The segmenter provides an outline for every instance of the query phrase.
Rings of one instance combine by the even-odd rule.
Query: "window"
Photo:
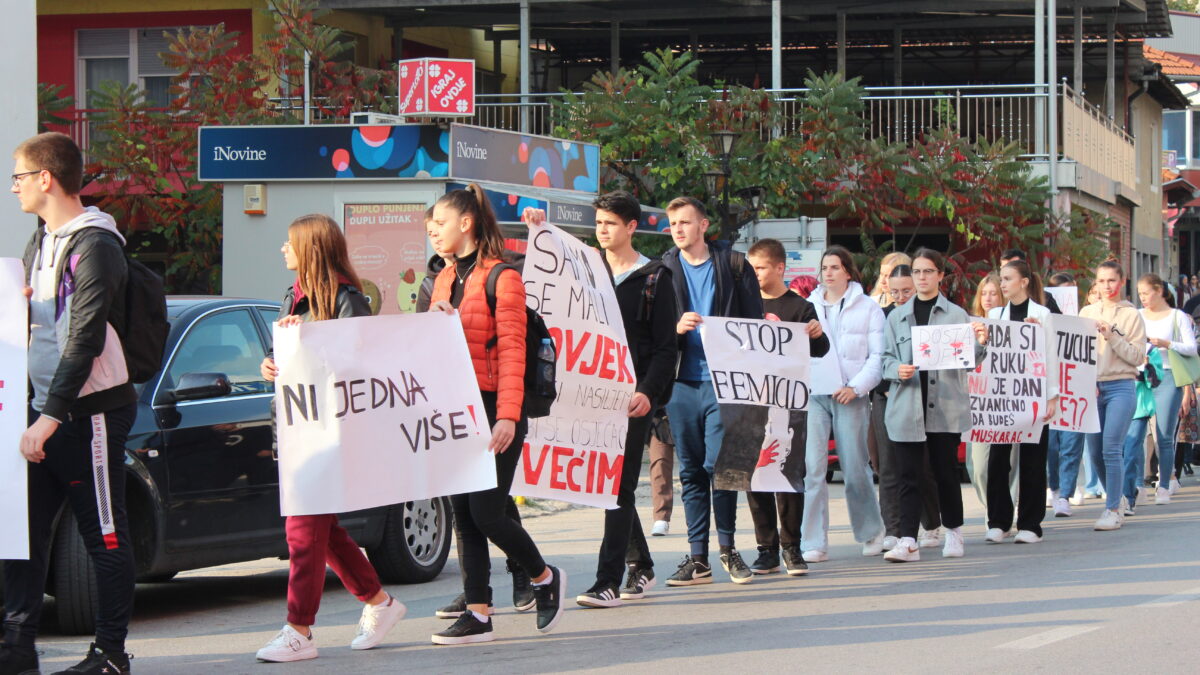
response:
[[[1178,164],[1183,164],[1186,153],[1186,128],[1188,111],[1184,110],[1177,111],[1163,111],[1163,141],[1162,150],[1167,151],[1176,151]]]
[[[115,29],[84,29],[77,31],[77,55],[79,62],[79,91],[83,93],[78,98],[84,108],[88,107],[88,93],[99,89],[101,83],[107,81],[123,86],[135,82],[144,93],[146,102],[153,107],[166,107],[171,103],[170,85],[175,72],[163,63],[159,55],[169,50],[169,41],[165,34],[180,29],[176,27],[157,27],[153,28]]]
[[[182,375],[189,373],[221,373],[227,376],[232,386],[234,396],[269,392],[271,388],[260,374],[260,366],[265,354],[254,320],[247,310],[238,309],[207,316],[191,327],[173,358],[164,381],[164,388],[172,387]]]

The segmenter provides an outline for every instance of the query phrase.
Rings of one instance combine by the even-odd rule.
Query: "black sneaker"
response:
[[[533,586],[533,591],[536,599],[537,613],[537,630],[542,633],[548,633],[552,631],[559,621],[564,609],[561,601],[565,595],[567,587],[567,574],[559,568],[547,565],[552,575],[548,583]]]
[[[517,564],[510,559],[506,564],[513,580],[513,605],[518,612],[526,612],[535,608],[536,602],[530,578],[526,572]]]
[[[75,675],[83,673],[95,675],[127,675],[131,672],[130,667],[130,660],[132,656],[124,652],[115,651],[111,652],[98,648],[95,643],[91,643],[87,656],[79,663],[63,671],[59,671],[54,675]]]
[[[780,572],[780,560],[778,550],[765,547],[758,547],[759,554],[757,558],[750,568],[753,573],[762,575]]]
[[[577,596],[576,600],[579,605],[590,608],[610,608],[622,606],[622,600],[616,585],[598,583],[586,592]]]
[[[433,635],[431,639],[433,644],[444,645],[453,645],[489,642],[494,640],[493,624],[491,620],[484,622],[479,621],[472,612],[464,612],[449,628]]]
[[[735,548],[730,547],[722,550],[720,555],[720,559],[722,566],[730,575],[732,582],[739,584],[746,584],[751,582],[753,578],[753,573],[745,563],[740,554]]]
[[[793,576],[800,576],[807,575],[809,570],[808,565],[803,559],[802,555],[798,548],[790,548],[783,551],[783,565],[788,575]]]
[[[656,582],[654,573],[652,568],[643,568],[637,565],[628,565],[627,581],[620,591],[621,600],[628,600],[641,599],[645,596],[645,592],[653,588]]]
[[[437,618],[446,619],[454,619],[460,617],[466,610],[466,605],[465,594],[460,594],[447,605],[436,610],[435,614]],[[489,600],[488,607],[489,614],[493,613],[493,605]]]
[[[708,563],[698,560],[694,556],[689,555],[684,557],[677,570],[666,582],[666,586],[686,586],[712,583],[712,570]]]
[[[0,641],[0,675],[39,675],[40,671],[37,653],[33,648],[10,646]]]

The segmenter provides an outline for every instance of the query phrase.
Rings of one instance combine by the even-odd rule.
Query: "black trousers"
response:
[[[643,458],[651,429],[652,415],[646,415],[642,417],[629,419],[617,497],[617,508],[604,511],[604,531],[599,553],[596,582],[619,586],[623,577],[626,564],[635,564],[644,568],[654,567],[643,529],[635,507],[635,492],[639,481]]]
[[[1017,529],[1030,531],[1042,536],[1041,524],[1046,512],[1044,498],[1047,487],[1047,471],[1048,427],[1044,427],[1039,442],[1030,444],[1019,444],[1018,480],[1020,497],[1016,510]],[[987,510],[988,528],[998,528],[1006,532],[1013,526],[1014,506],[1009,488],[1011,445],[991,445],[988,457]]]
[[[928,463],[932,468],[936,484],[942,525],[952,529],[963,525],[963,507],[959,477],[957,455],[961,435],[948,433],[927,433],[927,440],[923,442],[895,442],[899,459],[901,480],[899,496],[901,513],[899,536],[917,538],[922,509],[919,482],[920,473],[924,468],[928,455]]]
[[[541,575],[545,568],[545,563],[536,545],[520,523],[512,518],[509,512],[511,501],[510,492],[513,479],[520,460],[527,427],[527,421],[523,419],[517,425],[514,439],[505,452],[496,455],[497,487],[482,491],[451,496],[457,540],[457,546],[466,600],[470,604],[486,604],[491,596],[489,581],[490,567],[488,540],[502,550],[508,558],[515,560],[532,578]],[[481,392],[489,423],[494,426],[496,418],[496,393]]]
[[[781,546],[785,549],[798,549],[801,541],[800,530],[803,518],[804,493],[792,492],[747,492],[747,500],[754,524],[757,547],[777,551]]]
[[[95,581],[99,603],[96,619],[96,645],[105,650],[123,651],[133,607],[135,576],[135,564],[125,503],[124,447],[136,414],[135,403],[101,414],[63,422],[45,444],[45,461],[28,464],[29,560],[6,560],[4,569],[5,643],[32,647],[36,639],[46,583],[53,523],[64,500],[68,502],[95,569]],[[31,409],[28,416],[31,424],[39,415]]]
[[[886,535],[899,537],[901,514],[899,494],[901,482],[899,457],[896,445],[887,435],[885,420],[887,396],[872,393],[871,425],[877,448],[879,465],[879,501]],[[941,525],[937,486],[926,451],[923,470],[918,474],[919,490],[922,506],[921,523],[927,532],[935,530]]]

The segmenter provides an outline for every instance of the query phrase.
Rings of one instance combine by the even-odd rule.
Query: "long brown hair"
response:
[[[1040,277],[1034,272],[1031,267],[1026,261],[1017,259],[1008,262],[1004,267],[1013,269],[1023,278],[1028,280],[1027,295],[1037,303],[1042,305],[1046,305],[1045,295]]]
[[[994,271],[990,271],[978,284],[971,309],[971,316],[975,317],[986,318],[987,314],[983,309],[982,302],[984,289],[989,285],[995,285],[998,293],[1000,293],[1000,280],[998,274]]]
[[[338,288],[341,283],[347,283],[362,292],[362,283],[350,261],[345,237],[336,221],[324,214],[311,214],[295,219],[288,229],[288,241],[297,259],[297,278],[301,290],[308,299],[314,320],[326,320],[334,318],[337,313],[336,305]]]
[[[464,189],[457,189],[444,194],[436,203],[445,205],[457,211],[461,216],[467,215],[472,217],[472,226],[470,234],[475,240],[478,251],[478,259],[489,259],[502,260],[505,249],[503,236],[501,232],[494,212],[484,190],[477,184],[471,183]]]
[[[837,257],[844,270],[846,271],[852,282],[862,283],[862,278],[858,268],[849,250],[842,246],[838,245],[833,245],[824,250],[821,256],[821,265],[825,257]]]

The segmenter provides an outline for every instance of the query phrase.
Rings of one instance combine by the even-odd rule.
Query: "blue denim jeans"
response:
[[[1051,489],[1057,489],[1061,498],[1070,499],[1075,493],[1082,458],[1085,434],[1060,430],[1050,430],[1050,442],[1051,452],[1057,455],[1057,460],[1048,458],[1048,472]]]
[[[836,443],[839,465],[844,478],[846,500],[855,541],[865,542],[883,533],[884,528],[868,458],[867,437],[870,418],[870,404],[867,397],[859,397],[845,405],[836,403],[830,395],[813,395],[809,402],[807,428],[804,518],[801,528],[801,551],[828,551],[829,497],[826,477],[828,466],[828,443],[831,433]]]
[[[1175,386],[1170,370],[1167,370],[1159,386],[1154,389],[1157,451],[1158,455],[1159,479],[1157,485],[1165,488],[1169,487],[1171,477],[1174,471],[1179,414],[1183,398],[1183,389]]]
[[[1083,459],[1081,463],[1084,475],[1084,490],[1087,495],[1102,495],[1105,491],[1101,478],[1101,470],[1102,460],[1099,449],[1093,449],[1090,439],[1091,434],[1082,434],[1084,438],[1084,444],[1085,450]]]
[[[1144,449],[1147,429],[1150,418],[1146,417],[1133,419],[1126,436],[1124,446],[1124,479],[1122,492],[1131,506],[1135,505],[1139,486],[1143,484],[1145,455]]]
[[[710,513],[715,516],[719,545],[733,547],[736,525],[737,492],[714,489],[712,483],[714,466],[723,441],[724,431],[721,421],[720,410],[710,381],[699,382],[682,380],[675,383],[671,399],[666,407],[680,468],[679,472],[691,555],[707,556],[710,530]]]
[[[1133,379],[1098,382],[1098,395],[1097,400],[1101,429],[1101,433],[1089,434],[1089,452],[1098,456],[1097,469],[1106,493],[1106,509],[1117,510],[1120,506],[1124,481],[1124,444],[1136,407],[1135,383]]]

